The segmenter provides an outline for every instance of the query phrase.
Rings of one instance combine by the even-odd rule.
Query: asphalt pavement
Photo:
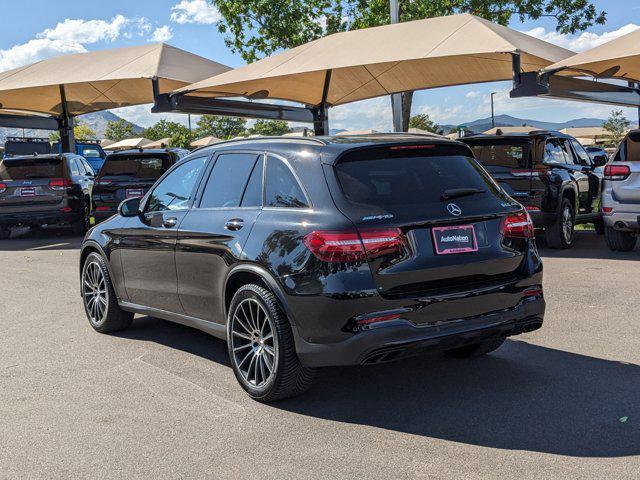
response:
[[[0,243],[0,479],[108,478],[423,479],[553,479],[638,479],[640,468],[640,248],[628,253],[612,253],[594,232],[579,232],[575,247],[565,252],[541,248],[544,258],[547,313],[543,329],[508,340],[496,353],[474,360],[456,360],[434,355],[374,366],[322,369],[312,389],[304,396],[265,406],[249,399],[235,381],[223,342],[193,329],[148,317],[138,318],[130,329],[117,335],[95,334],[86,320],[79,295],[78,250],[80,239],[59,231],[21,231],[12,239]]]

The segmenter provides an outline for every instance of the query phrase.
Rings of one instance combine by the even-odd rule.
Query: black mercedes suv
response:
[[[523,204],[530,214],[536,228],[544,228],[547,245],[552,248],[569,248],[574,240],[574,228],[576,224],[594,223],[597,233],[605,232],[600,206],[600,194],[603,175],[595,169],[604,164],[607,159],[592,158],[575,138],[558,132],[541,130],[523,134],[472,135],[463,139],[472,149],[476,158],[491,174],[509,195]]]
[[[88,226],[90,202],[94,176],[93,170],[83,157],[72,154],[13,156],[0,160],[0,239],[9,238],[12,227],[19,226],[39,227],[43,225],[63,225],[72,226],[76,234],[84,234]]]
[[[467,357],[495,351],[507,337],[540,328],[545,308],[542,286],[542,267],[528,213],[502,190],[472,156],[467,145],[434,137],[392,134],[353,137],[269,138],[230,141],[196,151],[171,168],[142,199],[134,198],[122,202],[117,215],[90,230],[82,246],[80,263],[81,293],[90,325],[99,332],[112,332],[129,326],[135,313],[149,315],[195,327],[227,340],[232,367],[240,384],[255,400],[270,401],[298,394],[310,386],[315,366],[375,364],[434,349],[455,357]]]
[[[106,158],[95,181],[92,215],[96,223],[101,221],[116,213],[119,203],[125,199],[135,197],[142,197],[162,174],[168,170],[172,165],[189,153],[187,150],[175,148],[169,149],[137,149],[120,151],[109,154]]]

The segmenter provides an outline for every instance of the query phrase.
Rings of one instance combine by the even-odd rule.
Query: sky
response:
[[[217,31],[220,13],[205,0],[21,0],[3,0],[2,31],[0,38],[0,72],[56,55],[143,44],[147,42],[164,42],[233,67],[245,64],[239,54],[232,53],[225,45],[223,36]],[[425,90],[415,93],[412,113],[427,113],[439,124],[461,124],[490,116],[490,93],[495,92],[495,113],[538,120],[562,122],[581,117],[607,118],[612,106],[536,98],[512,99],[508,97],[510,81]],[[585,50],[640,28],[640,2],[627,0],[595,0],[596,7],[607,12],[607,23],[574,35],[561,35],[555,32],[555,22],[551,19],[521,22],[514,18],[510,27],[575,51]],[[387,96],[330,109],[331,128],[355,130],[370,129],[389,131],[392,127],[390,101]],[[148,126],[163,118],[186,122],[185,115],[173,114],[151,114],[148,104],[114,110],[116,114],[142,126]],[[624,109],[628,119],[637,121],[637,111]]]

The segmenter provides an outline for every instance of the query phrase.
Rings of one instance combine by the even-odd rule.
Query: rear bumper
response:
[[[628,231],[635,231],[640,230],[640,211],[633,212],[615,211],[612,214],[603,216],[605,225],[619,230]]]
[[[479,342],[490,338],[511,336],[541,328],[545,310],[545,302],[542,295],[535,297],[525,298],[513,308],[477,316],[454,320],[440,324],[433,324],[418,326],[406,320],[400,319],[380,323],[374,328],[356,333],[351,337],[341,342],[328,344],[317,344],[308,342],[296,335],[296,348],[301,362],[306,366],[312,367],[365,364],[377,363],[419,354],[432,350],[445,350]]]
[[[58,210],[52,211],[38,211],[19,213],[14,213],[6,214],[0,213],[0,226],[6,227],[27,226],[31,227],[45,225],[71,224],[80,220],[82,215],[78,212],[73,212],[65,213]]]

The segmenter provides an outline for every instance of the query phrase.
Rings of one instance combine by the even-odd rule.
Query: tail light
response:
[[[613,208],[611,207],[601,207],[601,210],[604,215],[609,215],[613,213]]]
[[[629,166],[623,165],[607,164],[604,169],[604,178],[608,180],[618,181],[627,179],[631,172]]]
[[[507,238],[524,238],[526,239],[534,237],[534,229],[533,224],[527,211],[522,211],[512,214],[511,214],[504,219],[501,226],[501,234]]]
[[[108,206],[97,206],[95,209],[95,211],[109,211],[110,209],[110,207]]]
[[[72,185],[71,181],[67,179],[57,178],[53,178],[55,179],[51,179],[48,185],[51,190],[59,191],[71,187]]]
[[[518,177],[527,177],[531,176],[536,177],[540,177],[545,175],[548,173],[548,169],[544,168],[536,168],[534,169],[513,169],[510,171],[511,175]]]
[[[0,183],[0,193],[4,193],[6,190],[7,189],[7,185],[4,183]]]
[[[525,206],[525,209],[528,211],[539,212],[541,211],[540,207],[534,206]]]
[[[63,207],[59,210],[63,213],[68,213],[72,212],[72,208],[70,207]]]
[[[351,262],[362,261],[390,253],[399,251],[405,246],[405,238],[400,229],[388,229],[364,230],[359,232],[355,231],[314,231],[304,236],[304,243],[311,252],[322,261],[331,262]]]

